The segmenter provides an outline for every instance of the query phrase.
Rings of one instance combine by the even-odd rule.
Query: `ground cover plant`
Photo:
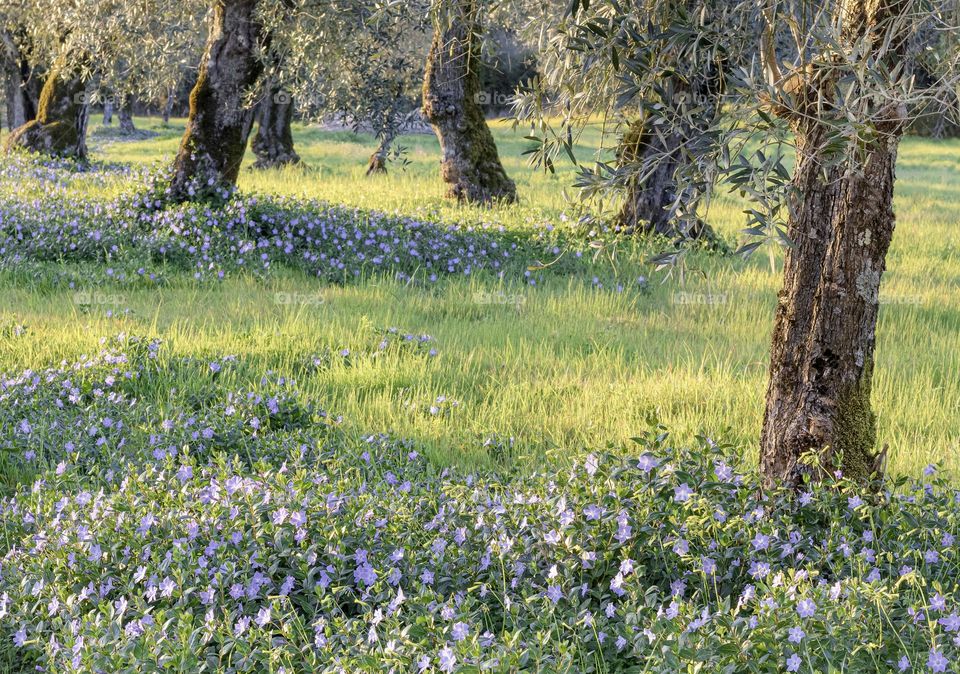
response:
[[[0,673],[414,673],[419,674],[960,672],[960,487],[960,238],[956,227],[960,117],[960,15],[955,1],[657,0],[410,0],[137,0],[17,0],[0,8],[0,444]]]
[[[6,671],[460,671],[951,671],[957,656],[956,528],[960,498],[932,452],[892,453],[895,480],[870,493],[836,475],[827,486],[761,492],[743,428],[703,437],[706,413],[746,388],[734,348],[754,338],[753,359],[761,358],[762,338],[736,322],[770,320],[766,260],[732,274],[730,257],[702,250],[685,282],[655,276],[646,249],[601,231],[584,232],[563,202],[533,204],[506,222],[502,212],[405,209],[398,191],[393,214],[365,207],[360,189],[353,205],[332,205],[318,183],[313,195],[244,191],[222,203],[156,208],[149,202],[155,171],[149,162],[106,161],[89,167],[19,157],[7,161],[2,185],[4,316],[0,397],[4,481],[0,659]],[[673,359],[678,317],[726,333],[729,356],[688,360],[690,387],[659,384],[660,400],[623,418],[621,400],[586,434],[569,434],[610,398],[585,392],[643,352]],[[886,304],[895,329],[937,310],[947,341],[955,297]],[[909,391],[937,369],[907,340],[891,361],[909,362],[915,376],[895,388],[911,396],[951,395],[950,383],[932,391]],[[503,361],[535,356],[532,345],[509,347],[513,339],[555,346],[524,368]],[[929,445],[952,437],[951,422],[916,432]],[[676,422],[678,405],[689,425],[674,435],[655,425],[659,416]],[[913,407],[892,418],[909,425],[940,409]],[[611,333],[603,348],[576,346],[580,333]],[[543,378],[561,371],[571,387],[542,389]],[[582,408],[571,419],[551,421],[551,410]],[[648,323],[603,321],[639,311]],[[311,176],[285,171],[285,187]],[[753,305],[729,300],[750,288]],[[923,259],[911,240],[903,258]],[[920,287],[893,276],[899,292]],[[107,157],[140,144],[105,147]]]
[[[294,382],[268,374],[248,391],[222,385],[222,376],[241,364],[231,355],[208,361],[169,358],[158,341],[120,334],[90,358],[2,379],[3,446],[25,450],[23,460],[54,466],[3,503],[4,548],[0,598],[5,633],[0,650],[8,671],[374,671],[684,671],[950,671],[960,650],[956,537],[960,520],[960,495],[931,465],[917,481],[902,479],[870,494],[838,475],[830,484],[801,490],[763,492],[736,449],[702,438],[691,448],[678,448],[662,429],[651,429],[623,447],[586,453],[567,466],[516,474],[443,468],[426,460],[411,442],[385,433],[355,434],[335,415],[304,401]],[[149,399],[156,380],[169,370],[190,370],[193,387],[169,390],[161,406]],[[387,349],[411,342],[399,330],[386,332]]]

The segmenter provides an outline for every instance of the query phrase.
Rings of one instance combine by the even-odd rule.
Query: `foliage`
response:
[[[299,18],[278,26],[279,75],[293,93],[300,114],[307,119],[341,118],[355,130],[368,129],[380,140],[389,142],[409,124],[419,106],[419,95],[423,77],[423,64],[429,41],[429,2],[425,0],[414,2],[339,3],[338,10],[315,11],[313,0],[299,0],[297,7],[290,12]]]
[[[796,120],[815,120],[824,127],[828,161],[858,169],[867,146],[884,135],[894,110],[945,99],[957,84],[960,46],[952,29],[957,13],[954,4],[911,0],[897,4],[896,18],[859,35],[847,34],[840,17],[845,3],[823,5],[804,1],[734,2],[707,0],[684,3],[589,1],[573,0],[567,13],[553,23],[545,38],[541,78],[517,103],[518,122],[533,124],[531,160],[549,169],[562,154],[579,164],[581,195],[601,203],[618,200],[632,181],[642,181],[668,156],[651,152],[638,161],[611,163],[600,155],[583,164],[574,151],[575,136],[597,115],[605,118],[607,143],[616,145],[634,120],[642,119],[651,132],[683,139],[678,151],[684,158],[677,175],[677,218],[682,224],[708,209],[717,183],[735,189],[749,199],[747,235],[758,238],[740,250],[746,255],[765,242],[788,243],[784,227],[791,197],[787,159],[796,147]],[[934,50],[926,36],[932,32],[941,37]],[[913,76],[920,63],[925,74],[922,82]]]

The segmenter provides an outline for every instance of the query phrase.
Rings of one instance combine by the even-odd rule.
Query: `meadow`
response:
[[[772,315],[779,286],[782,251],[764,248],[748,260],[698,251],[669,275],[648,264],[657,245],[616,240],[596,224],[583,225],[570,188],[574,171],[562,161],[555,176],[534,171],[525,162],[523,132],[500,122],[493,126],[507,170],[519,185],[520,205],[494,210],[458,207],[443,199],[434,136],[404,135],[407,165],[391,165],[388,177],[363,176],[372,139],[348,132],[296,127],[296,142],[306,166],[278,171],[242,171],[240,193],[291,196],[487,230],[535,244],[533,251],[501,271],[446,274],[437,282],[376,272],[332,284],[279,264],[267,274],[237,272],[212,281],[167,264],[157,284],[122,281],[96,265],[67,260],[4,266],[0,274],[0,372],[39,368],[95,352],[100,339],[121,332],[164,340],[169,358],[238,356],[244,367],[223,376],[239,386],[267,371],[295,378],[302,393],[361,433],[388,430],[415,441],[436,466],[522,470],[548,462],[561,465],[589,448],[615,448],[659,422],[681,443],[702,434],[741,446],[751,462],[760,427]],[[960,437],[960,244],[954,203],[960,194],[960,142],[907,139],[900,153],[896,200],[898,223],[884,281],[873,398],[878,413],[881,443],[889,445],[892,474],[916,474],[931,461],[956,469]],[[155,120],[137,119],[138,127],[155,132],[156,137],[130,142],[92,134],[93,156],[100,161],[150,167],[174,154],[183,126],[176,122],[165,130]],[[62,194],[107,200],[130,189],[136,177],[110,173],[75,175],[65,182]],[[407,353],[370,357],[382,331],[389,328],[432,337],[438,355],[426,361]],[[733,195],[717,199],[707,218],[734,247],[743,223],[742,206]],[[307,354],[351,352],[317,373],[300,366]],[[0,189],[7,194],[43,194],[44,186],[8,176]],[[429,414],[438,399],[457,402],[446,414]],[[7,487],[19,482],[21,466],[2,471]],[[599,141],[594,129],[580,142],[585,153]]]
[[[955,479],[960,421],[960,238],[954,228],[960,142],[905,141],[897,197],[899,220],[882,299],[874,401],[891,458],[888,480],[872,490],[834,473],[819,484],[761,489],[755,465],[770,327],[783,256],[774,249],[745,260],[713,250],[694,250],[668,275],[649,262],[663,243],[621,239],[566,197],[572,169],[545,176],[524,167],[522,137],[503,123],[493,125],[508,169],[518,181],[522,203],[507,209],[460,208],[443,200],[432,137],[403,137],[409,163],[375,179],[363,176],[371,138],[297,127],[303,167],[263,173],[243,170],[238,193],[220,202],[168,204],[152,170],[172,154],[183,126],[136,121],[157,135],[130,142],[92,133],[93,165],[9,155],[0,167],[0,672],[342,674],[369,672],[467,674],[956,672],[960,663],[960,498]],[[707,215],[732,248],[737,244],[742,204],[728,194]]]

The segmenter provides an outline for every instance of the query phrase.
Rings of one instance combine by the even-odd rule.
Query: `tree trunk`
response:
[[[427,58],[423,91],[423,112],[439,139],[442,155],[441,172],[443,180],[450,186],[446,195],[460,201],[486,203],[497,201],[512,202],[516,200],[516,185],[507,175],[500,161],[495,143],[480,106],[481,94],[479,87],[479,41],[476,35],[477,9],[475,0],[454,0],[444,3]]]
[[[7,151],[18,148],[47,155],[67,157],[83,160],[88,156],[85,141],[88,113],[88,97],[85,84],[77,73],[64,73],[61,68],[54,66],[51,71],[42,89],[36,118],[13,131],[7,141]]]
[[[111,96],[108,96],[104,102],[103,111],[103,118],[102,122],[103,126],[111,126],[113,119],[113,101]]]
[[[621,208],[616,220],[616,228],[627,233],[656,234],[664,236],[719,241],[712,228],[700,219],[688,224],[675,218],[677,209],[685,206],[683,195],[677,195],[676,173],[691,162],[698,144],[716,118],[718,100],[721,93],[723,79],[720,65],[714,64],[707,68],[689,73],[687,77],[677,75],[664,78],[662,84],[663,114],[680,117],[672,108],[672,101],[693,101],[699,113],[678,127],[672,124],[658,126],[653,119],[640,119],[631,124],[621,142],[617,155],[619,167],[629,175]],[[696,12],[697,3],[690,3],[690,10]]]
[[[292,132],[292,122],[294,107],[290,94],[268,82],[264,88],[264,95],[257,112],[258,130],[252,142],[252,149],[257,158],[253,168],[259,169],[274,168],[299,163],[300,159],[294,148]]]
[[[893,200],[895,160],[906,114],[902,106],[887,106],[869,119],[878,136],[863,148],[864,155],[848,156],[837,162],[829,153],[829,124],[817,120],[815,114],[795,115],[792,120],[797,137],[797,162],[793,181],[795,195],[787,232],[794,246],[787,251],[782,288],[775,317],[769,379],[760,450],[760,468],[766,485],[783,482],[797,486],[807,470],[798,459],[807,452],[818,454],[823,471],[839,470],[852,479],[865,481],[880,468],[876,446],[876,419],[870,403],[880,282],[895,223]],[[863,0],[851,0],[845,19],[845,35],[860,35],[864,25],[876,26],[881,11],[895,11],[893,4],[867,10]],[[808,81],[805,85],[811,98],[824,94]],[[812,472],[814,481],[823,477],[823,472]]]
[[[0,29],[0,41],[2,41],[2,60],[7,117],[7,127],[11,132],[27,123],[36,117],[36,105],[30,94],[28,86],[31,73],[29,65],[22,57],[20,50],[14,37],[7,30]]]
[[[367,176],[378,174],[387,174],[387,161],[391,147],[396,135],[393,131],[384,134],[381,138],[378,146],[374,153],[370,156],[366,173]]]
[[[162,125],[164,128],[168,127],[172,113],[175,101],[175,94],[173,90],[168,93],[162,113]]]
[[[119,131],[121,135],[132,135],[136,133],[136,128],[133,121],[133,97],[129,95],[124,95],[118,111],[119,127]]]
[[[621,165],[629,164],[635,167],[634,172],[637,176],[628,183],[621,208],[616,221],[617,227],[625,233],[660,234],[666,236],[674,236],[676,232],[672,224],[673,206],[676,194],[673,176],[677,167],[677,157],[680,146],[679,136],[673,132],[667,135],[647,131],[643,120],[636,120],[624,135],[618,151],[618,160]],[[649,169],[644,166],[644,160],[659,157],[658,163]]]
[[[218,0],[214,8],[214,18],[205,53],[200,64],[197,81],[190,95],[190,112],[186,130],[173,166],[171,194],[175,200],[188,200],[203,192],[236,185],[251,126],[252,112],[245,107],[244,97],[263,71],[256,49],[263,30],[256,16],[257,0]]]

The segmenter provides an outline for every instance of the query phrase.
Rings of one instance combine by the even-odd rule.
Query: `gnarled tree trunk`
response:
[[[680,125],[673,124],[657,125],[649,113],[632,123],[622,138],[617,155],[619,167],[627,172],[628,180],[620,210],[615,223],[618,230],[628,233],[655,234],[670,237],[716,240],[716,235],[711,227],[699,219],[690,224],[677,221],[676,210],[684,208],[684,195],[678,195],[676,183],[677,172],[691,163],[703,136],[715,119],[722,87],[721,65],[712,64],[708,69],[691,73],[687,77],[673,76],[664,78],[661,88],[663,114],[674,116],[673,104],[683,101],[686,107],[693,106],[694,114]],[[692,12],[696,10],[696,3],[690,3]]]
[[[796,195],[787,231],[795,246],[787,252],[783,282],[775,318],[769,381],[761,442],[760,463],[765,482],[798,484],[805,470],[798,460],[807,452],[817,453],[825,471],[842,470],[846,476],[864,481],[880,468],[876,452],[876,419],[870,403],[880,282],[895,223],[893,200],[895,160],[906,114],[902,106],[890,106],[874,112],[870,121],[878,135],[864,147],[865,155],[831,162],[829,124],[817,119],[812,102],[806,114],[789,115],[797,135],[797,163],[793,180]],[[878,4],[847,0],[844,34],[852,39],[885,20],[882,13],[896,11],[896,4]],[[804,85],[810,100],[825,94],[826,86],[817,87],[810,78]],[[813,480],[823,476],[813,472]]]
[[[171,193],[174,199],[190,199],[200,191],[212,187],[231,187],[236,184],[251,128],[252,112],[245,107],[244,96],[255,83],[263,69],[256,49],[263,30],[256,15],[258,0],[218,0],[214,7],[214,17],[206,49],[199,68],[198,78],[190,97],[190,112],[186,130],[173,166]]]
[[[477,4],[475,0],[452,0],[443,4],[427,58],[423,91],[423,112],[439,139],[442,153],[441,173],[444,181],[450,185],[447,195],[460,201],[487,203],[497,201],[512,202],[516,200],[516,185],[507,175],[500,161],[495,142],[480,107],[481,95],[477,70],[480,65],[478,40],[476,36]]]
[[[89,107],[86,85],[77,73],[64,71],[61,67],[55,66],[51,70],[41,92],[36,118],[13,131],[7,141],[7,151],[17,148],[52,156],[59,156],[85,160],[88,154],[85,141]]]
[[[618,160],[621,165],[632,165],[640,173],[628,183],[616,223],[618,228],[625,233],[655,233],[671,237],[676,233],[672,224],[673,208],[676,194],[674,176],[677,166],[681,138],[675,133],[662,134],[647,130],[643,120],[633,122],[621,141],[618,151]],[[648,175],[643,163],[651,158],[659,158],[655,166],[651,167]]]
[[[111,126],[113,122],[113,111],[114,109],[112,96],[108,96],[104,102],[102,124],[104,126]]]
[[[292,132],[292,121],[294,109],[293,100],[289,93],[271,82],[267,82],[264,88],[264,94],[257,111],[258,130],[252,142],[252,149],[257,158],[254,167],[258,169],[282,167],[286,165],[300,163],[300,158],[294,148]]]

